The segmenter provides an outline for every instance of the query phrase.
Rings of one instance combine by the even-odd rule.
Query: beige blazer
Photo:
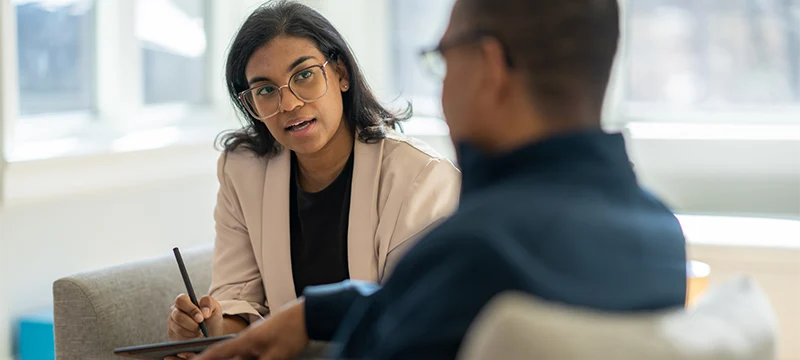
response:
[[[252,322],[296,299],[290,255],[290,152],[284,151],[270,159],[260,158],[248,151],[240,150],[221,154],[218,164],[219,192],[215,210],[216,234],[210,295],[219,301],[225,314],[243,316]],[[351,279],[382,282],[406,250],[432,224],[450,215],[457,205],[460,188],[460,173],[453,164],[422,142],[391,131],[387,138],[373,145],[355,141],[348,238],[349,271]]]

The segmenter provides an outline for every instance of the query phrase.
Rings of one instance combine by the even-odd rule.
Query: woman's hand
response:
[[[167,321],[168,335],[169,339],[173,341],[179,341],[199,338],[203,336],[199,326],[200,322],[205,322],[209,333],[209,337],[221,336],[225,334],[225,326],[220,305],[214,298],[207,296],[202,297],[198,302],[200,307],[193,305],[188,295],[182,294],[176,298],[174,305],[170,309],[170,314]]]
[[[198,354],[192,353],[182,353],[175,356],[169,356],[164,359],[165,360],[191,360],[196,358]]]
[[[288,359],[295,358],[303,353],[309,342],[305,322],[305,313],[304,302],[301,300],[259,323],[254,324],[241,333],[235,338],[215,345],[195,358],[195,360],[227,360],[235,358],[257,358],[261,360],[274,359]]]

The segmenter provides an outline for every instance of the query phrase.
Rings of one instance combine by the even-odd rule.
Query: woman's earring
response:
[[[347,91],[349,88],[349,86],[347,85],[343,85],[343,88],[342,86],[343,91]]]

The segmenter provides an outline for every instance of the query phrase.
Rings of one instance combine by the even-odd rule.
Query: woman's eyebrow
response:
[[[298,58],[287,67],[286,73],[290,72],[298,66],[308,60],[315,59],[317,58],[315,56],[305,55],[307,56],[302,56]],[[248,83],[251,87],[254,83],[265,82],[273,82],[267,77],[262,76],[258,76],[252,78],[248,80]]]
[[[302,56],[298,58],[287,68],[287,72],[290,72],[298,66],[304,62],[311,59],[316,59],[316,57],[307,55],[306,56]]]
[[[258,77],[254,77],[248,80],[248,85],[251,86],[256,83],[264,82],[268,82],[272,83],[272,82],[269,78],[262,76],[256,76]]]

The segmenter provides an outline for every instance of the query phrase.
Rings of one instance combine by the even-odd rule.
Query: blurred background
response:
[[[0,359],[13,358],[15,323],[20,316],[52,306],[51,282],[66,275],[169,253],[172,246],[191,247],[211,244],[214,236],[212,213],[217,191],[215,135],[239,124],[224,90],[223,75],[225,52],[239,24],[262,0],[0,0],[0,123],[2,127],[2,206],[0,210]],[[603,120],[608,129],[626,133],[631,155],[643,185],[663,197],[676,212],[730,219],[722,223],[695,222],[689,255],[712,265],[712,279],[740,271],[754,274],[770,295],[780,315],[784,339],[800,338],[800,103],[800,0],[620,0],[623,8],[623,38]],[[425,75],[416,58],[421,49],[435,45],[445,26],[453,0],[304,0],[329,18],[349,40],[373,88],[386,103],[401,106],[411,100],[418,116],[405,126],[406,132],[427,141],[449,156],[453,154],[439,104],[440,86]],[[800,359],[800,345],[786,340],[781,349],[782,359]]]

